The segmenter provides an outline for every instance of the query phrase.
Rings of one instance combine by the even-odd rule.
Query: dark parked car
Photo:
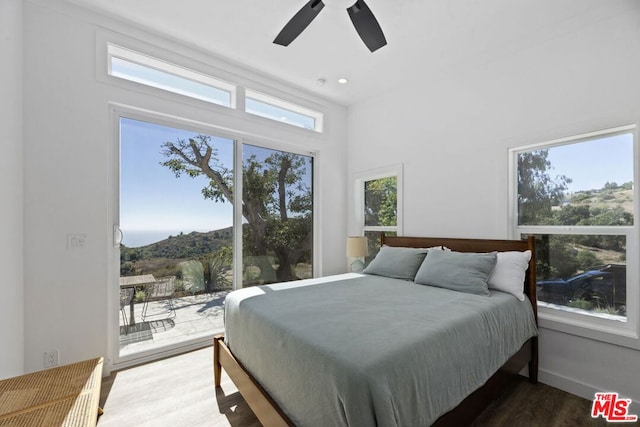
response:
[[[537,281],[537,294],[538,300],[557,304],[566,305],[573,301],[580,300],[588,301],[596,307],[611,307],[617,309],[623,308],[626,304],[626,265],[612,264],[598,266],[566,279],[553,279]]]

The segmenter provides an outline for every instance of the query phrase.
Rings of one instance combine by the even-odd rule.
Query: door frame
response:
[[[319,173],[320,153],[316,150],[303,150],[299,147],[284,142],[210,124],[118,103],[110,102],[109,107],[110,123],[109,130],[110,151],[108,188],[111,195],[108,205],[107,219],[109,240],[108,263],[108,326],[108,350],[111,361],[110,368],[117,370],[212,345],[213,333],[209,336],[186,340],[180,343],[124,356],[119,355],[119,306],[120,244],[121,236],[119,231],[120,217],[120,118],[126,118],[208,134],[234,140],[234,187],[237,195],[242,191],[242,149],[245,144],[263,147],[268,149],[285,151],[312,157],[313,161],[312,193],[313,205],[312,211],[313,241],[313,278],[322,275],[322,263],[320,233],[320,215],[319,202],[320,198]],[[233,290],[242,287],[242,227],[236,226],[242,223],[242,209],[234,202],[233,207],[234,244],[233,275]]]

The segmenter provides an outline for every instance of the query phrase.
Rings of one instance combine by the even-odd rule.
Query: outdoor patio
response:
[[[126,327],[121,313],[119,314],[120,324],[120,355],[123,356],[164,346],[220,332],[224,330],[223,319],[223,303],[228,291],[209,293],[173,298],[173,303],[175,310],[175,316],[170,312],[168,299],[149,303],[144,322],[142,318],[143,303],[134,303],[135,324]],[[125,308],[128,319],[130,316],[128,304]]]

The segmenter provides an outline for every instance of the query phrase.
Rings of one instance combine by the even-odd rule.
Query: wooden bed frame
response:
[[[533,337],[524,344],[518,352],[514,355],[482,386],[462,401],[457,407],[443,415],[432,425],[437,426],[451,426],[468,425],[503,391],[506,385],[528,365],[529,381],[537,384],[538,362],[538,346],[537,337]],[[214,382],[216,387],[220,387],[222,367],[226,371],[257,418],[265,427],[290,426],[294,425],[268,394],[235,357],[225,344],[223,335],[216,335],[214,339]],[[535,242],[532,236],[525,240],[497,240],[417,237],[393,237],[382,234],[381,241],[382,245],[401,247],[422,247],[445,246],[455,251],[464,252],[519,251],[531,250],[532,254],[525,280],[524,291],[532,305],[534,314],[537,321],[535,262]]]

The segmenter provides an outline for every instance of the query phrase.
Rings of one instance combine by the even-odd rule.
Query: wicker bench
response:
[[[98,358],[36,372],[0,381],[0,426],[24,427],[54,426],[75,427],[96,426],[98,415],[103,359]]]

